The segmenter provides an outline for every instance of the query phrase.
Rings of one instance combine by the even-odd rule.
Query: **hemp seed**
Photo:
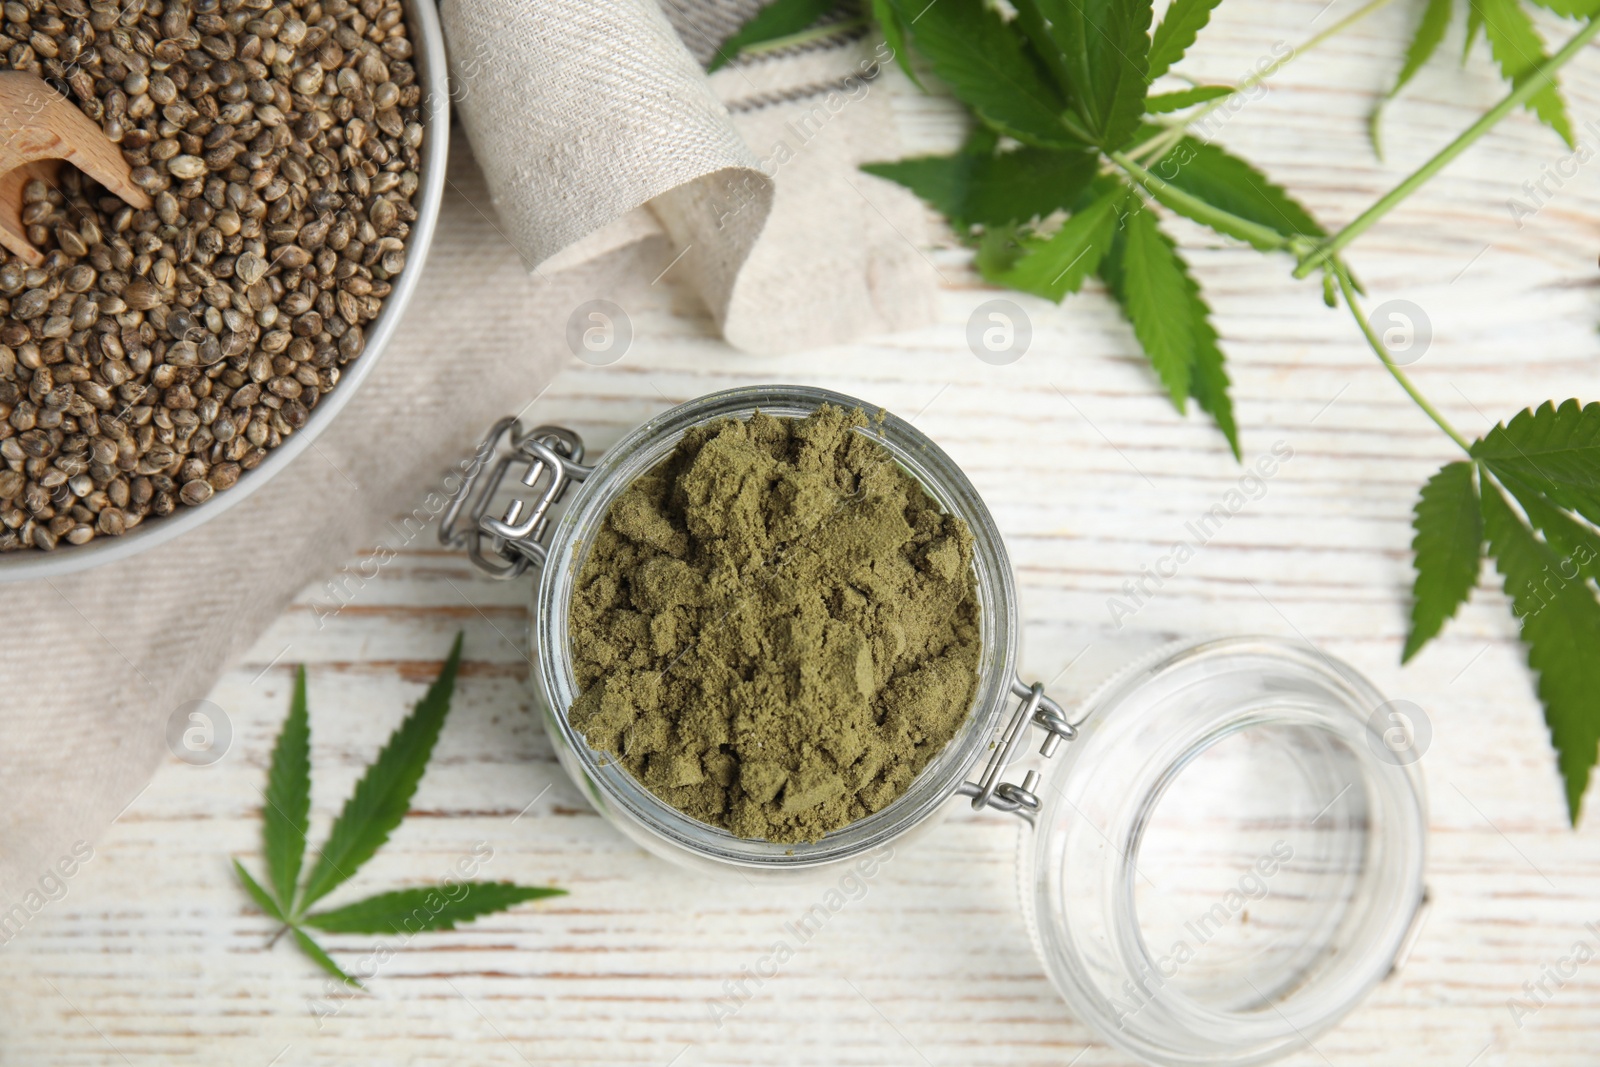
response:
[[[0,253],[0,552],[120,536],[147,518],[200,504],[228,488],[305,423],[344,365],[359,357],[394,276],[404,270],[421,160],[422,108],[400,0],[12,0],[0,25],[0,68],[36,73],[74,102],[119,145],[135,182],[152,194],[152,210],[134,210],[68,166],[54,188],[34,179],[24,187],[24,225],[46,262],[34,269]]]

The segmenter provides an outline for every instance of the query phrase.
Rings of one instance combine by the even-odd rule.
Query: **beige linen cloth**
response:
[[[843,32],[792,54],[770,54],[705,76],[700,65],[761,0],[617,0],[444,0],[441,14],[451,58],[457,125],[439,227],[416,296],[380,362],[336,421],[283,474],[204,527],[126,561],[48,580],[0,585],[0,614],[8,622],[0,673],[0,944],[11,938],[5,919],[77,840],[92,841],[139,795],[166,752],[166,725],[175,708],[201,697],[300,590],[379,537],[385,518],[414,508],[492,419],[534,398],[567,360],[566,321],[580,303],[605,295],[621,303],[670,267],[670,282],[694,287],[731,345],[754,351],[810,346],[917,325],[932,314],[931,269],[919,259],[922,213],[907,197],[856,170],[858,161],[896,156],[886,91],[871,79],[884,57],[873,38]]]

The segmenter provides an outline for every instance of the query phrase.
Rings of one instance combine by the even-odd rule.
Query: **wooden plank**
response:
[[[1125,1064],[1067,1015],[1036,961],[1016,905],[1017,829],[1008,818],[956,809],[936,831],[904,849],[719,1026],[713,1008],[821,894],[821,887],[702,881],[645,856],[595,816],[556,764],[525,687],[528,584],[490,582],[419,537],[331,614],[326,589],[309,588],[212,695],[235,730],[228,756],[208,769],[169,762],[54,902],[4,952],[0,976],[0,1063],[334,1063]],[[1600,963],[1583,967],[1521,1026],[1505,1006],[1582,940],[1600,949],[1600,829],[1567,829],[1556,774],[1512,620],[1491,580],[1414,666],[1398,667],[1409,585],[1409,513],[1418,485],[1452,450],[1373,362],[1343,314],[1321,309],[1315,285],[1290,283],[1285,265],[1178,227],[1225,337],[1247,460],[1285,440],[1295,457],[1119,630],[1105,605],[1241,477],[1206,421],[1175,416],[1104,294],[1092,291],[1061,308],[1015,296],[1034,323],[1033,349],[1014,366],[990,367],[966,350],[965,321],[990,293],[950,245],[930,252],[942,319],[922,331],[782,358],[729,352],[691,296],[664,283],[628,296],[637,338],[625,361],[606,369],[573,364],[530,415],[576,427],[597,451],[668,405],[725,386],[787,380],[826,385],[910,415],[968,471],[1007,536],[1027,625],[1024,671],[1070,702],[1134,656],[1176,638],[1251,631],[1306,636],[1430,715],[1435,736],[1422,762],[1430,792],[1432,916],[1404,973],[1292,1063],[1589,1064],[1600,1015]],[[1517,115],[1354,247],[1350,257],[1377,301],[1400,296],[1426,308],[1436,340],[1413,374],[1467,433],[1544,397],[1595,396],[1595,239],[1600,193],[1585,171],[1518,229],[1505,201],[1568,153],[1547,130]],[[457,629],[466,632],[467,659],[456,708],[410,817],[383,852],[335,900],[438,877],[481,842],[494,850],[483,876],[560,885],[572,894],[409,943],[379,969],[368,994],[328,998],[321,975],[273,932],[233,883],[228,856],[258,865],[258,792],[297,661],[311,669],[315,839],[388,732],[420,692]],[[1463,74],[1445,61],[1426,70],[1386,119],[1389,161],[1375,162],[1364,144],[1365,110],[1394,67],[1412,11],[1398,5],[1289,66],[1219,134],[1334,223],[1351,217],[1502,92],[1478,55]],[[1194,56],[1200,77],[1235,78],[1280,39],[1299,42],[1354,5],[1241,0],[1223,7]],[[895,108],[912,150],[935,150],[960,136],[948,106],[900,88]],[[1600,116],[1600,63],[1591,51],[1564,78],[1575,116]],[[377,939],[330,935],[333,954],[356,967]]]

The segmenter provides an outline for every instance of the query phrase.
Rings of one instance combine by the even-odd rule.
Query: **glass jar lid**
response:
[[[1310,1042],[1359,1003],[1397,965],[1422,904],[1426,820],[1418,771],[1397,757],[1375,725],[1384,698],[1352,668],[1307,647],[1268,637],[1222,639],[1161,655],[1110,680],[1082,707],[1078,738],[1049,762],[1030,846],[1019,871],[1030,925],[1041,960],[1072,1013],[1118,1047],[1158,1065],[1247,1064],[1271,1060]]]

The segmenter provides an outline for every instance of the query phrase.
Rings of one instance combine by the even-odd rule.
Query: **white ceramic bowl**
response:
[[[348,403],[376,363],[399,324],[419,280],[437,223],[448,155],[449,115],[448,76],[443,37],[434,0],[403,0],[413,45],[412,61],[422,93],[424,135],[419,186],[413,202],[419,216],[407,241],[407,263],[374,322],[366,330],[366,343],[362,356],[341,368],[340,383],[311,410],[307,423],[270,452],[258,467],[243,474],[235,486],[196,507],[182,507],[166,517],[150,517],[122,537],[100,537],[80,547],[63,543],[51,553],[32,549],[0,553],[0,582],[52,577],[124,559],[194,529],[239,502],[294,460],[326,427]]]

